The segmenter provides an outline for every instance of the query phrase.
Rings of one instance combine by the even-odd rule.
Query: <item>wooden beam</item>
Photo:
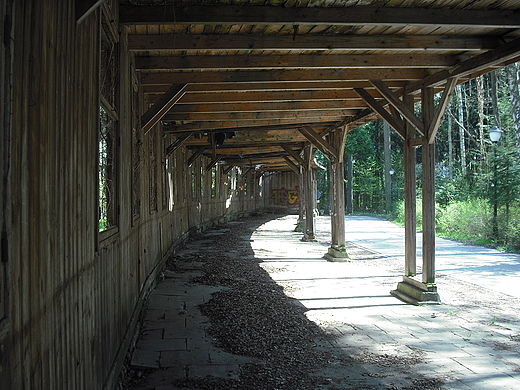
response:
[[[239,82],[248,83],[275,82],[320,81],[318,80],[343,82],[348,81],[359,81],[373,79],[393,80],[397,81],[404,80],[421,80],[428,76],[429,72],[423,69],[379,69],[322,69],[300,70],[283,70],[237,71],[231,72],[227,71],[217,72],[185,72],[149,73],[141,72],[141,85],[154,84],[195,83],[220,83]]]
[[[120,18],[120,23],[127,24],[200,24],[221,25],[225,24],[242,25],[267,25],[271,24],[282,25],[342,25],[355,26],[378,25],[421,26],[471,26],[501,28],[520,28],[520,18],[517,10],[467,9],[412,7],[370,7],[366,6],[344,7],[311,7],[248,6],[219,4],[217,5],[161,6],[157,5],[143,6],[129,6],[123,5],[119,6]]]
[[[248,34],[230,35],[156,34],[145,35],[129,34],[129,50],[136,52],[184,50],[260,50],[325,50],[329,51],[340,50],[394,50],[417,51],[429,50],[462,51],[484,50],[495,48],[502,43],[499,37],[479,36],[419,35],[338,35],[334,36],[320,35],[296,35],[272,36]]]
[[[178,149],[193,133],[187,132],[178,136],[175,142],[168,146],[165,152],[166,157],[168,157]]]
[[[425,134],[424,125],[422,121],[415,115],[415,113],[402,102],[397,95],[386,86],[383,81],[379,80],[369,80],[374,86],[383,96],[403,117],[403,118],[409,122],[423,135]]]
[[[210,171],[218,162],[222,160],[224,156],[220,155],[218,156],[217,156],[205,167],[206,172]]]
[[[145,135],[155,124],[159,122],[162,118],[170,109],[175,103],[181,99],[185,92],[186,84],[174,84],[146,113],[144,113],[141,119],[141,126]]]
[[[368,105],[390,125],[404,140],[405,135],[405,131],[402,123],[393,115],[386,110],[383,105],[379,102],[373,97],[365,90],[361,88],[356,88],[355,91]]]
[[[89,15],[99,7],[103,2],[103,0],[75,0],[75,11],[76,23],[79,24]]]
[[[443,117],[446,109],[448,105],[453,91],[457,83],[457,78],[449,78],[446,84],[445,89],[443,93],[440,101],[436,109],[430,124],[427,132],[428,140],[428,144],[433,144],[439,127]]]
[[[313,121],[322,121],[334,120],[346,116],[355,115],[358,111],[349,109],[329,109],[321,110],[292,111],[271,111],[264,112],[260,111],[254,112],[211,112],[213,113],[201,112],[173,113],[166,114],[163,118],[163,121],[221,121],[225,120],[248,121],[254,121],[268,119],[295,119],[314,118]]]
[[[299,131],[315,146],[325,155],[332,160],[339,160],[338,151],[318,134],[310,125],[305,125],[298,128]]]
[[[178,104],[195,104],[218,103],[255,102],[284,102],[293,100],[300,101],[312,100],[313,101],[328,100],[354,100],[359,98],[352,90],[325,90],[323,91],[291,91],[287,92],[283,91],[257,92],[217,92],[213,93],[209,92],[201,93],[185,93],[179,101],[178,99]],[[149,101],[153,104],[156,100],[153,95],[149,95]],[[382,96],[376,91],[373,91],[377,98]]]
[[[195,104],[176,104],[170,111],[171,114],[178,113],[227,113],[250,112],[256,113],[261,112],[275,112],[311,110],[338,109],[352,109],[357,112],[356,108],[362,109],[367,107],[366,103],[360,100],[356,101],[353,100],[348,102],[348,108],[343,101],[336,100],[330,101],[299,101],[277,102],[259,102],[251,103],[247,102],[227,103]]]
[[[247,55],[183,56],[147,56],[135,58],[136,68],[143,70],[184,70],[207,69],[258,69],[265,68],[273,69],[332,68],[366,68],[370,67],[415,68],[425,67],[430,68],[453,66],[457,61],[455,57],[443,54],[408,54],[400,54],[326,55]]]
[[[295,173],[299,175],[299,169],[297,165],[287,156],[283,155],[282,157],[283,157],[287,164]]]
[[[303,81],[285,82],[273,81],[254,83],[203,83],[199,84],[195,83],[190,83],[186,88],[186,93],[199,92],[228,92],[232,91],[236,92],[241,91],[247,92],[262,91],[280,91],[313,90],[336,90],[358,88],[373,89],[373,86],[366,80],[357,80],[355,81]],[[143,90],[145,94],[150,93],[165,93],[171,84],[164,84],[148,84],[143,86]],[[389,87],[396,88],[405,87],[406,81],[395,81],[387,80],[386,82]]]
[[[189,158],[187,162],[187,166],[190,167],[194,162],[207,148],[207,146],[201,146],[197,148],[197,149]]]
[[[461,62],[455,67],[440,71],[426,77],[422,80],[411,83],[406,86],[403,93],[410,94],[429,86],[436,86],[442,84],[449,78],[456,77],[460,79],[469,75],[481,72],[485,73],[486,69],[490,71],[492,67],[501,65],[520,56],[520,38],[517,38],[512,41],[504,44],[494,49]]]
[[[281,125],[297,126],[302,120],[288,119],[273,119],[269,120],[245,121],[217,121],[211,122],[203,121],[184,124],[173,125],[174,131],[190,131],[213,130],[218,130],[218,132],[224,132],[221,129],[243,128],[263,126],[269,126],[273,127]],[[304,118],[308,119],[307,123],[311,122],[314,123],[320,123],[317,121],[312,121],[312,118]],[[329,122],[335,119],[337,120],[341,120],[341,118],[334,118],[333,116]],[[168,126],[168,130],[164,131],[169,131],[172,127]]]
[[[335,122],[324,122],[320,123],[292,123],[284,124],[262,125],[255,126],[233,127],[219,128],[221,127],[214,127],[204,128],[204,124],[200,124],[198,130],[201,130],[205,132],[214,131],[222,132],[241,131],[256,131],[275,130],[294,129],[298,129],[302,126],[309,125],[317,125],[326,126],[330,125]],[[167,126],[163,129],[165,133],[181,133],[186,131],[191,132],[195,130],[197,126],[189,125],[177,125],[173,126]]]
[[[297,161],[300,165],[305,166],[305,161],[301,158],[299,154],[294,151],[290,145],[284,144],[279,145],[292,157]]]

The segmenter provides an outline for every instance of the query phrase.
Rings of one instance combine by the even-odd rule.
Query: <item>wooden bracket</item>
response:
[[[433,144],[439,127],[452,94],[455,87],[457,83],[457,79],[458,78],[454,77],[447,80],[443,94],[434,114],[434,116],[428,128],[427,135],[429,144]]]
[[[339,160],[339,155],[336,149],[325,140],[319,134],[313,130],[310,126],[306,125],[298,128],[299,131],[330,160]]]
[[[289,157],[284,155],[283,157],[287,164],[295,173],[299,175],[300,174],[299,169],[299,168]]]
[[[188,84],[174,84],[148,111],[144,113],[141,119],[141,125],[143,130],[143,134],[145,134],[156,124],[160,121],[163,117],[182,97],[185,93],[186,88]]]
[[[201,146],[203,147],[199,147],[190,157],[187,162],[188,167],[191,167],[194,162],[207,148],[206,146]]]
[[[403,123],[401,118],[395,115],[396,113],[398,114],[397,110],[394,109],[394,114],[389,113],[384,107],[381,103],[371,96],[369,92],[362,88],[354,88],[355,92],[378,114],[404,139],[405,131]]]
[[[223,170],[223,174],[226,175],[229,173],[229,170],[230,172],[232,168],[233,170],[234,165],[229,165],[228,167]]]
[[[390,90],[382,80],[369,80],[372,85],[377,89],[390,105],[394,107],[403,117],[407,121],[414,127],[418,130],[421,135],[425,134],[424,124],[415,114],[412,109],[408,108],[399,98],[394,92]]]
[[[214,158],[206,167],[206,172],[210,171],[223,157],[222,155]]]
[[[285,144],[281,144],[280,146],[292,157],[301,165],[303,166],[305,165],[305,161],[301,158],[299,154],[294,151],[290,146]]]
[[[168,146],[165,152],[166,157],[169,157],[169,155],[175,152],[178,148],[184,144],[184,142],[194,133],[185,133],[183,134],[177,138],[175,142]]]

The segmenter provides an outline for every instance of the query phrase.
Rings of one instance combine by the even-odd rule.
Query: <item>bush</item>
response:
[[[439,210],[436,220],[438,232],[447,237],[463,241],[483,244],[491,242],[492,238],[492,210],[487,200],[481,199],[470,199],[472,200],[454,202]]]

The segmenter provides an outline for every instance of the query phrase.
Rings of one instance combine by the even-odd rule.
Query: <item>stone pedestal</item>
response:
[[[437,288],[435,284],[425,284],[410,277],[404,276],[403,281],[398,283],[397,289],[390,291],[392,295],[408,303],[416,305],[435,304],[439,304],[441,303]]]
[[[339,248],[329,247],[328,249],[328,253],[324,255],[324,258],[332,262],[338,262],[347,261],[350,259],[344,248]]]

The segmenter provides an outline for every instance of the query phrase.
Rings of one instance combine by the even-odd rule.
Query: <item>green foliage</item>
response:
[[[485,199],[477,198],[464,201],[457,201],[437,210],[436,221],[437,232],[447,237],[466,242],[471,242],[488,243],[492,234],[492,228],[491,224],[492,214],[489,202]]]

